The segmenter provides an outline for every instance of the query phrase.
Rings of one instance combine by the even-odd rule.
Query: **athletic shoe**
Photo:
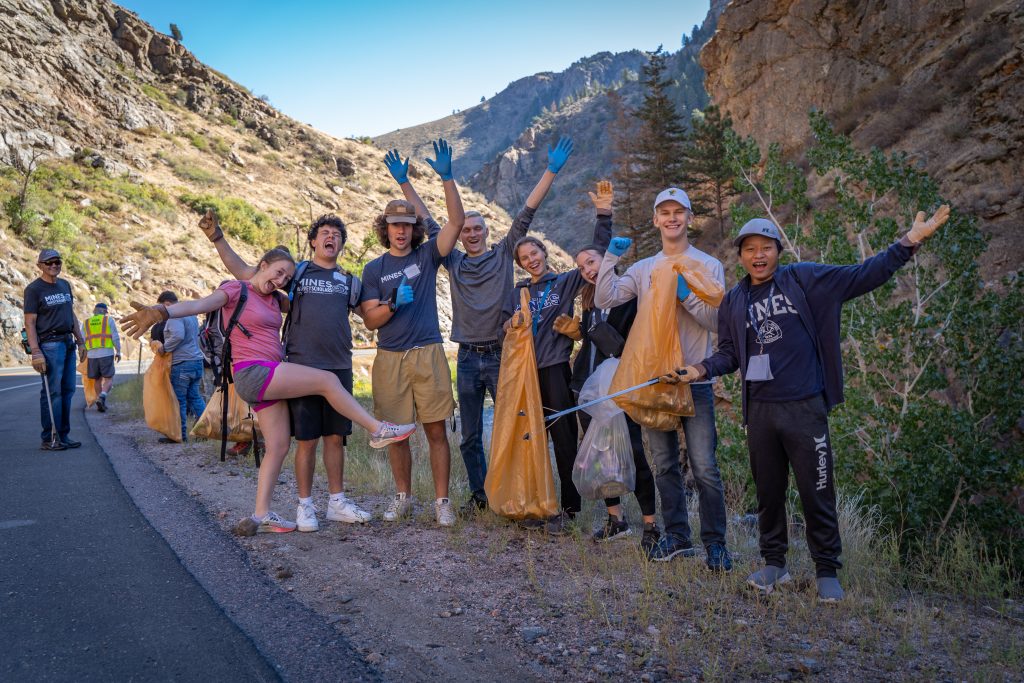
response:
[[[303,504],[305,503],[300,502],[297,507],[296,518],[296,526],[298,531],[303,532],[315,532],[319,530],[319,526],[316,514],[317,511],[315,506],[312,502]]]
[[[656,523],[644,523],[640,546],[641,550],[644,552],[645,556],[649,556],[652,551],[659,541],[661,537],[660,531]]]
[[[717,543],[711,543],[706,548],[707,557],[706,562],[707,567],[712,571],[719,571],[730,572],[733,566],[731,555],[723,544]]]
[[[594,532],[592,537],[593,541],[598,543],[611,541],[629,536],[632,532],[627,522],[623,519],[619,519],[611,515],[609,515],[604,526]]]
[[[326,518],[331,521],[335,521],[347,523],[366,523],[372,519],[372,514],[361,508],[354,502],[348,499],[344,495],[339,499],[330,499],[327,508]]]
[[[765,567],[749,575],[747,579],[747,584],[766,594],[772,593],[775,588],[789,582],[793,579],[785,567],[778,567],[771,565],[766,565]]]
[[[100,396],[96,401],[96,405],[98,412],[106,412],[106,401],[105,397]]]
[[[227,455],[238,456],[243,456],[247,454],[252,445],[252,441],[247,441],[243,442],[236,442],[234,446],[226,451]]]
[[[824,603],[834,603],[844,600],[845,594],[837,578],[835,577],[820,577],[816,579],[818,597],[818,601]]]
[[[549,535],[560,536],[570,532],[574,521],[574,516],[562,510],[559,514],[547,520],[545,526],[545,530]]]
[[[42,441],[41,446],[41,450],[52,451],[62,451],[68,448],[63,442],[57,441]]]
[[[456,520],[455,512],[448,497],[436,499],[434,503],[435,517],[438,524],[443,527],[450,527],[454,525]]]
[[[416,424],[408,424],[400,425],[388,422],[382,422],[381,426],[378,431],[372,434],[369,441],[370,447],[377,449],[383,448],[393,443],[405,440],[416,430]]]
[[[384,521],[396,521],[412,514],[413,508],[413,500],[407,493],[396,493],[395,496],[389,503],[383,514]]]
[[[61,441],[66,449],[75,449],[81,447],[82,443],[80,441],[76,441],[69,438],[61,439]]]
[[[470,516],[480,511],[486,510],[488,506],[486,495],[484,494],[473,493],[467,501],[462,507],[460,511],[463,516]]]
[[[691,542],[685,542],[671,535],[664,535],[647,555],[647,560],[658,562],[667,562],[678,556],[691,557],[695,555],[696,551]]]
[[[268,512],[266,516],[262,522],[258,522],[250,517],[241,520],[236,526],[234,531],[237,535],[246,536],[252,536],[258,533],[286,533],[296,530],[296,524],[282,519],[275,512]]]
[[[532,531],[538,531],[544,529],[546,525],[545,519],[535,519],[531,518],[527,519],[519,520],[515,523],[522,529]]]

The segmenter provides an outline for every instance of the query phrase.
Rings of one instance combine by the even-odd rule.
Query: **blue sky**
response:
[[[205,63],[251,89],[257,95],[267,95],[273,105],[290,116],[336,136],[376,135],[439,118],[478,103],[481,96],[490,97],[516,79],[542,71],[561,71],[580,58],[602,51],[652,50],[662,43],[669,52],[679,49],[682,36],[704,20],[709,0],[578,1],[526,0],[493,3],[463,0],[368,2],[271,2],[260,0],[178,0],[124,0],[121,4],[164,33],[174,21],[183,33],[183,44]]]

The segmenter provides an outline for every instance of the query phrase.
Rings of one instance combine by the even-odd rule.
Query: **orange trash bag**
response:
[[[685,365],[678,332],[676,288],[678,274],[683,275],[691,289],[699,298],[714,306],[719,305],[724,295],[724,289],[700,262],[679,255],[661,260],[652,271],[650,294],[641,301],[608,393],[613,393],[642,383],[658,376],[670,373]],[[695,415],[692,395],[688,385],[657,383],[613,399],[636,423],[656,430],[669,431],[678,427],[678,417]]]
[[[88,358],[77,365],[77,372],[81,375],[85,398],[87,408],[91,407],[98,399],[99,392],[97,388],[97,380],[91,379],[87,377],[88,365]]]
[[[247,403],[237,396],[232,382],[228,387],[229,404],[227,441],[238,442],[246,442],[253,441],[255,426],[255,417]],[[223,389],[219,386],[210,398],[203,413],[199,418],[190,432],[193,436],[217,440],[222,439]]]
[[[485,482],[485,490],[490,508],[498,515],[517,520],[529,518],[542,519],[554,516],[558,510],[543,414],[532,331],[532,318],[529,305],[530,299],[528,287],[521,290],[521,310],[525,319],[521,327],[509,329],[504,340],[496,397],[490,461]]]
[[[155,351],[155,358],[143,378],[143,404],[146,422],[149,427],[176,442],[181,442],[182,438],[179,404],[171,386],[170,377],[172,354]]]

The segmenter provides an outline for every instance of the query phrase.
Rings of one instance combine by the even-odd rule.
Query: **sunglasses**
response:
[[[62,266],[62,260],[51,260],[42,263],[43,266],[52,267],[56,266],[58,267]]]

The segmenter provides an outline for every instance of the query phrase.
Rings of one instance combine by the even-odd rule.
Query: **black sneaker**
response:
[[[661,533],[656,523],[644,523],[643,531],[640,546],[645,555],[649,555],[652,550],[658,543],[661,537]]]
[[[106,398],[101,396],[97,399],[96,404],[98,412],[106,412]]]
[[[573,515],[563,510],[557,515],[547,520],[545,529],[549,535],[559,536],[564,535],[570,532],[574,519]]]
[[[59,441],[43,441],[41,444],[41,450],[52,451],[62,451],[67,449],[66,445]]]
[[[706,562],[707,567],[712,571],[720,571],[727,572],[731,571],[733,565],[730,553],[723,544],[717,543],[712,543],[706,547],[706,551],[707,555]]]
[[[535,519],[532,518],[528,519],[519,520],[515,523],[522,529],[532,531],[539,531],[545,529],[545,520],[541,519]]]
[[[662,537],[653,549],[647,553],[647,558],[652,561],[659,562],[667,562],[680,555],[687,557],[692,557],[697,553],[691,542],[683,541],[673,536],[666,535]]]
[[[480,511],[486,510],[488,506],[486,495],[482,494],[473,493],[466,503],[461,507],[460,513],[465,516],[470,516]]]
[[[78,441],[73,440],[69,438],[61,439],[61,444],[68,449],[73,449],[81,447],[82,443]]]
[[[628,536],[632,533],[628,524],[625,520],[609,515],[605,524],[603,527],[594,532],[592,537],[593,541],[598,543],[607,542]]]

